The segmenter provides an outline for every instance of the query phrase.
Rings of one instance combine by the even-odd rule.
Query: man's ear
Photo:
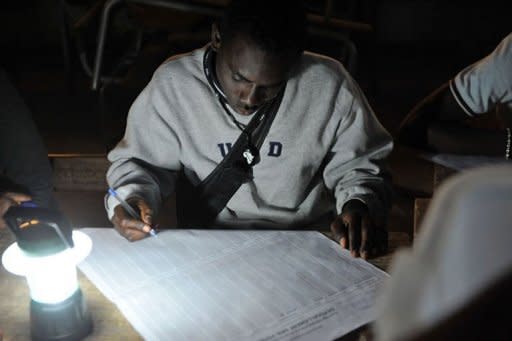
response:
[[[217,23],[213,23],[212,25],[211,34],[211,46],[214,51],[218,51],[221,45],[221,37],[219,29]]]

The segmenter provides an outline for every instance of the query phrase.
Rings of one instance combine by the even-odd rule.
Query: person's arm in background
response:
[[[478,124],[477,117],[495,111],[498,106],[512,108],[512,35],[508,35],[490,55],[458,73],[454,79],[442,86],[418,104],[407,116],[401,124],[398,136],[398,142],[404,145],[429,151],[465,154],[504,156],[507,137],[507,132],[505,128],[510,126],[505,112],[500,113],[505,116],[497,124],[499,129],[492,129],[473,126]],[[472,127],[471,122],[475,122]]]
[[[118,195],[140,213],[141,221],[131,217],[119,203],[116,198],[108,195],[105,199],[105,206],[109,218],[118,232],[130,241],[139,240],[147,236],[146,230],[151,226],[163,199],[175,190],[176,172],[171,170],[179,170],[181,166],[179,159],[179,143],[169,124],[163,117],[161,112],[168,102],[163,91],[158,84],[158,77],[156,76],[142,92],[131,107],[127,121],[125,136],[108,155],[111,165],[107,173],[107,181],[110,187],[116,190]]]
[[[0,192],[4,194],[4,204],[14,198],[28,198],[27,194],[38,206],[53,208],[57,206],[53,193],[52,172],[46,149],[28,108],[15,88],[10,82],[5,72],[0,67],[0,177],[2,177]],[[6,193],[10,193],[9,197],[5,197]]]
[[[390,177],[385,165],[385,159],[392,150],[393,144],[391,137],[378,121],[361,91],[355,82],[350,80],[347,89],[341,89],[337,102],[338,110],[344,113],[336,133],[335,140],[331,150],[331,154],[324,171],[324,179],[326,186],[332,190],[336,199],[337,216],[332,223],[330,227],[334,237],[343,248],[349,249],[353,256],[358,257],[369,258],[386,249],[387,245],[387,237],[386,226],[389,209],[391,205],[391,190]]]
[[[463,154],[503,156],[507,134],[504,129],[477,128],[466,123],[472,118],[466,114],[456,101],[449,88],[449,83],[446,83],[418,104],[406,117],[400,126],[397,142],[403,145],[427,151]]]

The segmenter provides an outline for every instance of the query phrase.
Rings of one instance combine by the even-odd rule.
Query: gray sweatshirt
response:
[[[330,212],[340,213],[343,206],[349,199],[358,199],[366,203],[377,222],[385,220],[389,206],[390,190],[381,161],[392,151],[392,140],[375,116],[360,89],[340,63],[327,57],[305,52],[298,68],[288,81],[280,107],[260,150],[261,161],[253,167],[254,179],[240,187],[217,218],[216,225],[238,227],[290,227],[314,223]],[[205,76],[203,66],[205,47],[170,59],[160,66],[149,83],[134,102],[129,112],[125,136],[108,155],[111,164],[106,181],[124,198],[135,196],[143,197],[156,212],[164,199],[174,191],[177,171],[185,168],[193,183],[198,183],[208,176],[221,161],[230,144],[234,144],[241,132],[221,106]],[[105,204],[110,219],[117,204],[116,198],[106,197]],[[233,113],[239,122],[248,123],[251,118]]]

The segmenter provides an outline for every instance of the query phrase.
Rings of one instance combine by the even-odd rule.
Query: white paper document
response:
[[[145,340],[333,340],[373,320],[376,314],[374,304],[377,290],[388,275],[365,261],[352,258],[349,253],[319,232],[307,231],[164,230],[155,236],[131,244],[112,229],[102,228],[81,229],[93,239],[93,251],[78,267],[108,299],[114,302],[127,319]]]

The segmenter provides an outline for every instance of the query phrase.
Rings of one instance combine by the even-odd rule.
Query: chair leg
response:
[[[71,91],[73,84],[73,79],[71,53],[71,39],[69,18],[67,5],[65,0],[59,0],[59,5],[61,21],[60,23],[61,43],[63,58],[64,65],[66,78],[66,90]]]

